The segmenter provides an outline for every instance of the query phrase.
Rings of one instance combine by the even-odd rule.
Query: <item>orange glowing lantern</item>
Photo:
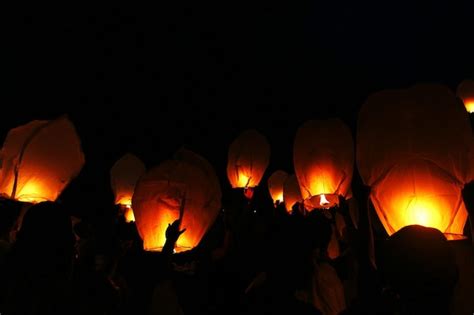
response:
[[[270,147],[265,137],[256,131],[254,130],[246,130],[238,138],[234,140],[230,146],[228,154],[227,175],[232,188],[249,188],[256,187],[260,182],[269,163],[270,153]]]
[[[220,208],[221,192],[217,177],[211,165],[205,159],[190,151],[180,150],[173,160],[167,160],[143,175],[138,182],[132,200],[132,204],[139,233],[144,243],[144,249],[150,251],[160,251],[164,245],[166,240],[165,233],[168,225],[180,218],[180,207],[184,196],[185,198],[185,206],[182,215],[181,228],[187,229],[178,239],[175,250],[177,252],[188,250],[197,246],[204,235],[217,216]]]
[[[115,204],[120,205],[124,208],[125,221],[130,222],[135,221],[133,211],[131,207],[132,203],[132,198],[136,183],[140,177],[146,170],[145,166],[142,161],[133,154],[127,153],[114,164],[110,172],[111,178],[111,184],[115,197]]]
[[[280,203],[284,201],[283,191],[284,183],[289,175],[286,172],[279,170],[273,173],[269,178],[267,183],[270,194],[275,204],[278,202]]]
[[[357,162],[360,173],[366,185],[371,186],[371,199],[379,218],[388,234],[391,235],[405,226],[414,224],[437,228],[451,238],[461,237],[468,215],[461,196],[461,190],[466,182],[472,181],[472,167],[470,162],[473,145],[473,139],[469,119],[462,105],[448,88],[436,85],[419,85],[405,90],[389,90],[380,92],[370,96],[362,108],[359,115],[357,142]]]
[[[465,80],[459,84],[457,90],[457,95],[463,102],[466,109],[469,113],[474,113],[474,80]]]
[[[297,178],[294,174],[290,175],[289,175],[284,184],[283,191],[283,197],[285,204],[285,205],[287,212],[291,212],[293,207],[297,202],[301,202],[302,200],[301,193]]]
[[[347,197],[350,192],[350,186],[352,178],[354,158],[352,137],[349,129],[340,119],[331,119],[322,121],[309,121],[302,125],[297,132],[294,145],[294,161],[295,171],[299,184],[302,196],[305,201],[305,207],[309,210],[334,207],[339,201],[338,196]]]
[[[15,128],[9,131],[0,154],[0,160],[2,164],[0,176],[0,194],[6,197],[25,202],[35,203],[45,201],[55,201],[72,179],[78,175],[84,163],[84,157],[79,138],[73,125],[66,116],[50,121],[33,121],[27,124]]]

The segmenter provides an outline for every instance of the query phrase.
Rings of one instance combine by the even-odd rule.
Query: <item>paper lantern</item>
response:
[[[283,196],[285,205],[287,212],[292,212],[292,209],[295,204],[302,201],[301,193],[298,181],[296,177],[296,175],[292,174],[293,175],[289,175],[284,184],[283,192]]]
[[[305,201],[305,207],[309,210],[320,208],[329,208],[337,205],[339,201],[338,196],[346,197],[350,191],[350,186],[352,178],[354,158],[352,137],[349,129],[340,119],[329,119],[331,120],[312,121],[308,121],[299,128],[296,135],[294,146],[294,165],[302,196]]]
[[[371,199],[379,218],[388,234],[391,235],[403,227],[415,224],[436,228],[452,239],[461,236],[467,219],[467,213],[461,197],[461,190],[464,184],[472,180],[472,166],[471,159],[473,138],[468,116],[462,105],[448,88],[437,85],[419,85],[405,90],[389,90],[380,92],[370,96],[362,108],[359,115],[357,142],[357,164],[364,183],[371,187]]]
[[[137,181],[146,170],[145,166],[142,161],[133,154],[127,153],[114,164],[110,172],[112,189],[115,197],[115,204],[120,205],[124,208],[125,221],[130,222],[135,221],[134,214],[131,207],[132,203],[132,198]]]
[[[10,130],[6,137],[0,156],[2,163],[0,178],[0,193],[5,197],[25,202],[35,203],[45,201],[55,201],[72,179],[78,175],[84,163],[84,157],[81,147],[80,140],[73,125],[66,116],[52,121],[34,121]]]
[[[198,245],[200,241],[218,215],[221,199],[221,191],[217,177],[211,165],[203,158],[187,150],[182,150],[176,154],[175,159],[165,161],[142,176],[138,182],[132,200],[132,204],[139,233],[144,243],[144,249],[151,251],[161,251],[166,241],[165,233],[168,226],[180,217],[180,206],[184,195],[185,197],[185,206],[180,227],[187,230],[179,237],[175,250],[179,252],[191,249]]]
[[[463,80],[458,86],[457,91],[457,95],[463,102],[466,109],[469,113],[474,113],[474,80]]]
[[[265,137],[256,131],[254,130],[247,130],[242,133],[230,146],[228,154],[227,175],[232,188],[247,188],[256,187],[260,182],[269,163],[270,153],[270,147]]]
[[[278,202],[282,202],[284,201],[283,190],[284,183],[289,175],[286,172],[279,170],[273,173],[269,178],[267,183],[270,194],[275,204]]]

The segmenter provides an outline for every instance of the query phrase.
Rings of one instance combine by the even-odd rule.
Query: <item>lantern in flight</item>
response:
[[[231,143],[228,154],[227,175],[232,188],[252,188],[258,186],[269,163],[270,153],[270,147],[265,137],[256,131],[254,130],[246,130],[236,139]]]
[[[464,80],[458,85],[457,90],[457,95],[463,102],[466,109],[469,113],[474,113],[474,80]]]
[[[172,160],[167,160],[144,174],[138,181],[132,200],[132,204],[139,233],[144,243],[144,249],[150,251],[161,251],[166,241],[165,233],[168,225],[181,218],[180,229],[187,229],[178,239],[175,250],[178,252],[188,250],[196,247],[218,215],[221,203],[221,190],[216,174],[209,162],[200,156],[190,151],[180,150]],[[183,202],[186,202],[183,211],[180,209]]]
[[[281,203],[284,201],[283,190],[284,183],[289,175],[286,172],[279,170],[273,173],[269,178],[267,183],[270,194],[273,200],[274,204]]]
[[[49,121],[42,121],[36,120],[10,130],[6,137],[0,155],[1,166],[0,179],[0,194],[5,197],[25,202],[35,203],[45,201],[55,201],[71,180],[77,176],[84,164],[84,157],[81,147],[80,140],[72,123],[65,115],[64,116],[58,119]]]
[[[354,158],[352,137],[349,129],[340,119],[328,119],[330,120],[312,121],[308,121],[299,128],[296,135],[294,146],[294,165],[302,196],[305,201],[305,207],[309,210],[324,208],[331,208],[339,203],[338,195],[345,197],[349,194],[352,177]]]
[[[461,236],[467,219],[467,213],[461,195],[463,185],[473,179],[471,157],[473,146],[473,137],[468,117],[462,105],[451,91],[447,87],[436,85],[419,85],[403,90],[387,90],[371,95],[361,109],[359,116],[357,140],[357,162],[359,171],[365,184],[371,187],[370,197],[380,220],[389,235],[408,225],[420,225],[437,228],[449,238],[457,238]]]
[[[131,207],[132,203],[132,198],[137,181],[146,170],[145,166],[142,161],[133,154],[127,153],[114,164],[110,172],[112,189],[115,197],[115,204],[119,205],[124,209],[125,222],[130,222],[135,221],[133,211]]]
[[[294,174],[290,175],[289,175],[285,181],[283,189],[283,197],[285,204],[286,209],[288,213],[292,212],[292,209],[295,204],[302,201],[301,193],[298,181],[295,175]]]

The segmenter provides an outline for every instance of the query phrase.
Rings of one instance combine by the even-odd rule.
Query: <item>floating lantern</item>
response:
[[[284,185],[284,183],[288,177],[288,174],[283,171],[279,170],[275,172],[269,177],[268,182],[269,183],[267,183],[270,194],[273,200],[274,204],[281,203],[284,201],[283,191]]]
[[[131,207],[132,203],[132,198],[137,181],[146,170],[145,166],[142,161],[133,154],[127,153],[114,164],[110,172],[112,189],[115,197],[115,204],[123,206],[125,221],[130,222],[135,221],[133,211]]]
[[[463,102],[466,109],[469,113],[474,113],[474,80],[463,80],[459,85],[457,89],[457,95]]]
[[[78,175],[84,163],[84,157],[81,147],[80,140],[73,125],[66,116],[50,121],[40,121],[36,120],[10,130],[6,137],[0,156],[2,163],[0,178],[0,194],[5,197],[25,202],[36,203],[44,201],[55,201],[72,179]]]
[[[346,197],[350,191],[350,186],[352,178],[354,158],[352,137],[349,129],[340,119],[331,119],[322,121],[308,121],[299,128],[295,139],[294,148],[294,161],[295,171],[299,184],[302,196],[305,201],[305,207],[309,210],[334,207],[339,201],[339,195]]]
[[[365,184],[372,187],[370,197],[379,218],[388,234],[391,235],[405,226],[414,224],[437,228],[451,238],[461,237],[467,218],[467,213],[460,193],[464,184],[472,180],[471,156],[473,145],[473,139],[469,120],[462,105],[448,88],[436,85],[420,85],[404,90],[389,90],[380,92],[370,96],[362,108],[359,115],[357,142],[357,162],[360,173]]]
[[[181,217],[180,208],[183,201],[185,201],[180,227],[187,229],[179,238],[174,251],[179,252],[191,249],[197,246],[202,238],[218,215],[221,203],[221,191],[217,177],[211,165],[202,157],[188,150],[179,150],[174,159],[165,161],[158,166],[145,173],[138,182],[132,200],[132,204],[139,233],[144,243],[144,249],[150,251],[161,251],[166,241],[165,233],[168,225]]]
[[[247,130],[242,133],[230,146],[228,154],[227,175],[232,188],[252,188],[258,186],[269,163],[270,153],[270,147],[265,137],[256,131],[254,130]]]
[[[300,189],[296,175],[292,174],[293,175],[289,175],[284,184],[283,191],[283,195],[285,206],[288,213],[292,212],[292,209],[295,204],[302,201],[301,193]]]

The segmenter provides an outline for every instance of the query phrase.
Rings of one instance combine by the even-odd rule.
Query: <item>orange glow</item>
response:
[[[381,221],[389,235],[408,225],[419,225],[436,228],[444,233],[462,235],[467,216],[467,212],[461,197],[461,187],[430,162],[423,160],[407,162],[395,167],[387,174],[385,178],[376,185],[371,193],[371,199]]]
[[[138,231],[143,241],[144,249],[148,251],[161,251],[166,241],[166,228],[182,215],[180,228],[186,230],[179,238],[176,244],[176,252],[188,250],[197,246],[217,216],[221,207],[221,193],[218,179],[211,165],[205,159],[190,151],[182,149],[176,155],[175,159],[162,162],[159,166],[153,168],[142,176],[137,183],[132,200],[132,205]],[[184,195],[186,200],[182,212],[181,206]]]
[[[351,133],[348,127],[340,119],[330,119],[332,120],[308,121],[299,128],[295,139],[293,156],[295,171],[299,184],[302,196],[305,201],[305,207],[309,210],[320,208],[329,208],[338,205],[338,195],[347,197],[350,190],[350,186],[352,178],[354,158],[353,143]]]
[[[286,209],[288,213],[290,213],[295,203],[303,201],[302,200],[301,193],[298,182],[296,176],[293,174],[289,176],[288,177],[285,182],[283,188],[283,196]]]
[[[231,144],[228,151],[227,176],[232,187],[233,188],[252,188],[258,186],[269,163],[270,153],[270,147],[265,137],[256,131],[254,130],[246,130],[235,139]]]
[[[283,191],[285,182],[288,177],[288,174],[283,171],[279,170],[275,172],[269,177],[267,184],[269,191],[275,205],[278,202],[283,202],[284,200]]]
[[[55,191],[49,191],[42,185],[40,181],[30,180],[24,186],[19,189],[17,187],[16,199],[23,202],[37,203],[49,200],[56,200]]]
[[[464,102],[467,111],[470,113],[474,113],[474,99],[470,100],[468,100]]]
[[[132,209],[131,206],[127,205],[126,208],[124,216],[127,223],[134,222],[135,220],[134,214]]]

